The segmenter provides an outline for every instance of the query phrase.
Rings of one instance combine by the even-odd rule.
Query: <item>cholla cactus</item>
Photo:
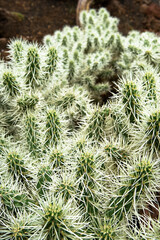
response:
[[[57,149],[53,149],[53,151],[51,151],[49,158],[49,160],[51,163],[53,169],[64,166],[65,162],[65,158],[64,154]]]
[[[49,186],[49,183],[52,182],[52,177],[51,179],[52,172],[51,168],[48,164],[48,166],[40,166],[40,168],[37,175],[37,180],[38,178],[37,185],[37,189],[40,196],[43,197],[45,192]]]
[[[46,136],[45,145],[50,145],[52,147],[57,145],[59,140],[60,140],[62,130],[61,129],[61,125],[60,121],[59,116],[58,116],[56,111],[51,109],[52,110],[48,110],[46,114],[47,115],[46,118],[46,130],[45,134]]]
[[[27,114],[24,125],[25,131],[25,139],[27,143],[29,152],[33,155],[37,155],[40,154],[40,144],[39,137],[40,137],[38,125],[36,117],[32,114]]]
[[[56,31],[53,36],[49,35],[44,37],[42,45],[17,39],[12,40],[9,45],[9,62],[0,61],[0,178],[0,239],[16,239],[59,240],[90,239],[94,240],[141,239],[158,239],[159,235],[158,229],[159,201],[158,194],[160,187],[159,169],[160,143],[160,110],[159,106],[160,96],[160,56],[159,51],[160,37],[152,33],[132,31],[126,37],[118,32],[118,19],[111,17],[107,10],[103,8],[98,10],[83,11],[80,16],[81,28],[65,26],[62,31]],[[154,229],[152,220],[156,226]]]
[[[10,56],[11,60],[16,63],[20,63],[21,59],[22,61],[24,46],[25,42],[21,39],[14,39],[16,40],[11,40],[10,44],[9,42]]]
[[[25,239],[23,240],[30,238],[30,240],[33,236],[36,237],[36,225],[34,225],[36,221],[36,219],[34,215],[32,214],[28,214],[25,210],[23,213],[19,212],[18,213],[16,217],[13,215],[8,215],[3,218],[4,219],[0,221],[2,225],[1,228],[0,232],[0,236],[2,240],[7,239],[14,239],[12,240]]]
[[[47,79],[51,76],[52,76],[53,73],[56,67],[57,59],[57,52],[55,48],[54,47],[50,47],[48,50],[47,57],[45,63],[46,61],[46,66],[44,70],[46,72],[45,74],[45,78],[47,78]]]
[[[38,52],[38,48],[35,46],[30,46],[27,52],[26,66],[25,73],[26,80],[25,82],[27,86],[35,87],[35,85],[39,85],[40,71],[40,57]]]
[[[131,209],[131,208],[135,208],[135,212],[136,210],[136,203],[140,198],[142,194],[148,193],[147,189],[151,186],[154,181],[157,174],[156,169],[154,165],[146,156],[145,158],[139,160],[139,161],[131,171],[126,180],[118,190],[117,196],[116,196],[111,199],[109,203],[109,207],[107,212],[107,216],[110,218],[115,218],[115,221],[120,221],[130,213]]]
[[[11,96],[17,95],[20,91],[18,81],[17,83],[15,76],[11,73],[13,72],[11,72],[7,71],[9,72],[4,72],[2,79],[3,79],[3,84],[5,89],[7,93]]]
[[[82,216],[80,216],[79,210],[74,209],[74,208],[69,200],[66,204],[60,196],[58,199],[52,197],[51,199],[51,197],[45,201],[42,202],[39,211],[39,217],[41,228],[41,239],[52,239],[50,238],[60,239],[64,238],[69,240],[70,239],[83,239],[83,235],[85,236],[82,231],[86,226],[86,224],[82,222]],[[36,208],[35,211],[36,213]]]
[[[88,139],[89,138],[91,138],[96,141],[102,141],[104,138],[106,134],[106,127],[107,117],[108,117],[110,112],[108,107],[107,106],[103,106],[101,109],[98,105],[98,107],[94,109],[91,115],[88,120],[86,127],[86,131]]]

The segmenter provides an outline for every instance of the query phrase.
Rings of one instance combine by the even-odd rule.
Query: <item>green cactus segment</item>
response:
[[[32,201],[28,198],[27,197],[26,193],[19,193],[18,191],[14,190],[10,190],[9,188],[0,186],[0,201],[3,206],[7,208],[8,211],[13,211],[13,209],[18,208],[26,207],[29,203],[30,202]]]
[[[81,139],[76,142],[75,151],[77,151],[77,148],[80,152],[84,152],[84,149],[86,145],[87,144],[85,139]]]
[[[47,54],[46,64],[46,68],[43,70],[46,72],[45,77],[48,79],[51,75],[52,77],[52,75],[56,68],[58,56],[57,58],[57,51],[54,47],[50,47]]]
[[[73,182],[73,181],[69,176],[65,177],[67,176],[63,176],[62,180],[58,183],[56,187],[55,194],[59,196],[62,196],[63,199],[66,203],[69,199],[73,199],[73,197],[75,197],[76,190],[75,187],[75,182]]]
[[[69,82],[71,82],[75,74],[75,65],[74,61],[71,60],[69,63],[68,71],[68,75],[67,78]]]
[[[105,226],[103,230],[101,231],[99,240],[112,240],[116,239],[116,235],[112,227],[113,226]]]
[[[130,122],[133,123],[139,118],[140,114],[141,107],[140,104],[140,94],[135,83],[131,81],[124,84],[123,89],[123,95],[122,100],[124,105],[125,103],[125,112],[128,117],[129,115]]]
[[[122,163],[127,161],[127,160],[129,156],[128,152],[123,149],[118,148],[111,144],[109,144],[105,146],[105,151],[109,157],[117,162],[117,163],[122,162]]]
[[[82,153],[81,157],[78,159],[78,163],[77,167],[76,176],[78,180],[79,184],[78,183],[78,188],[81,193],[81,203],[84,208],[85,208],[86,214],[88,214],[95,215],[97,211],[96,203],[97,199],[95,192],[95,168],[96,168],[94,156],[92,154],[88,153]]]
[[[148,72],[144,75],[143,80],[144,90],[148,93],[147,95],[148,99],[152,100],[152,99],[156,101],[157,99],[156,89],[156,85],[155,78],[152,73]]]
[[[28,110],[34,110],[37,103],[38,103],[39,99],[36,95],[26,95],[28,94],[24,95],[24,96],[19,98],[17,101],[17,103],[19,107],[21,110],[26,112]]]
[[[95,223],[95,234],[96,232],[95,240],[115,240],[117,239],[117,235],[115,231],[115,229],[112,222],[105,219],[102,221],[100,220],[96,220]]]
[[[49,186],[49,183],[53,182],[52,181],[51,174],[52,176],[52,169],[51,171],[50,166],[46,166],[42,167],[38,172],[37,177],[38,178],[37,187],[38,192],[41,197],[44,196],[45,192]]]
[[[50,145],[51,147],[56,146],[57,146],[58,143],[60,139],[61,133],[61,124],[58,116],[55,110],[49,110],[47,113],[46,131],[46,139],[45,143],[48,147]]]
[[[8,171],[13,175],[16,180],[17,176],[19,179],[24,180],[26,176],[27,178],[28,170],[26,168],[24,161],[18,153],[15,152],[9,153],[6,160],[8,167]]]
[[[58,107],[59,106],[64,110],[65,110],[73,105],[76,99],[76,97],[74,93],[70,92],[67,93],[59,98],[58,97],[55,103]]]
[[[154,229],[160,229],[158,216],[159,212],[158,206],[160,189],[160,83],[160,37],[154,33],[146,32],[141,33],[135,30],[130,31],[127,36],[122,35],[118,29],[119,19],[111,17],[107,9],[103,8],[97,11],[93,10],[80,12],[80,26],[71,27],[67,26],[51,35],[45,36],[41,44],[28,42],[21,39],[10,40],[9,49],[9,60],[0,60],[0,205],[0,240],[86,240],[104,240],[159,239],[159,234]]]
[[[110,113],[110,110],[108,108],[104,107],[105,108],[100,108],[98,107],[93,113],[91,117],[88,122],[87,129],[87,137],[90,138],[94,139],[98,142],[99,141],[103,141],[103,140],[105,136],[106,120]]]
[[[127,142],[129,138],[129,130],[127,125],[125,124],[127,123],[126,120],[125,115],[120,112],[114,109],[112,109],[114,110],[110,109],[111,115],[112,120],[113,118],[113,128],[117,136],[121,135]]]
[[[92,154],[88,153],[83,153],[79,159],[78,160],[77,177],[78,178],[82,177],[83,176],[86,181],[90,180],[92,177],[92,175],[95,169],[95,163],[94,156]]]
[[[7,239],[20,240],[28,240],[31,236],[33,233],[34,232],[30,230],[28,226],[20,226],[20,223],[15,223],[13,227],[10,227],[9,232],[11,232],[6,235],[11,235],[6,237],[10,237]],[[7,228],[6,231],[7,233]]]
[[[135,167],[131,173],[130,173],[126,182],[122,183],[124,185],[118,190],[116,198],[115,196],[110,200],[109,207],[106,213],[107,217],[111,218],[115,218],[116,220],[121,221],[129,212],[133,207],[134,201],[138,201],[142,194],[144,194],[146,188],[148,188],[151,180],[153,180],[153,172],[152,168],[153,168],[152,164],[147,160],[141,160]]]
[[[147,121],[147,129],[145,133],[145,134],[147,138],[147,143],[151,148],[151,150],[155,151],[156,149],[159,150],[160,148],[160,144],[159,140],[160,136],[160,111],[155,111],[157,112],[152,113],[149,117]]]
[[[62,40],[62,46],[67,47],[68,41],[67,36],[64,36]]]
[[[50,163],[51,162],[53,169],[61,167],[63,167],[65,163],[65,159],[64,156],[59,150],[55,149],[51,152],[49,159]]]
[[[33,224],[34,220],[34,218],[33,214],[26,212],[26,210],[22,210],[17,213],[16,216],[11,213],[6,216],[3,217],[3,220],[0,233],[1,239],[2,240],[10,239],[15,240],[27,240],[31,238],[29,237],[35,236],[36,228],[35,230],[35,225]]]
[[[144,51],[143,55],[145,59],[149,64],[153,64],[155,60],[153,57],[153,54],[151,50],[148,50]]]
[[[29,113],[26,117],[25,121],[25,125],[26,139],[29,151],[31,154],[35,155],[39,153],[39,130],[36,118],[34,115],[30,114]]]
[[[16,63],[20,63],[21,60],[23,55],[22,54],[22,53],[24,49],[22,43],[22,41],[17,40],[13,42],[13,56],[12,56]]]
[[[20,87],[14,75],[10,72],[5,72],[3,75],[3,84],[7,92],[10,96],[14,96],[18,94],[19,92],[20,94]]]
[[[67,49],[64,49],[63,52],[63,64],[65,65],[67,62],[69,58],[68,52]]]
[[[28,49],[27,56],[26,64],[25,75],[26,79],[25,82],[27,86],[31,86],[33,88],[38,85],[39,85],[40,71],[40,58],[37,47],[36,47],[33,46]]]
[[[46,204],[46,206],[44,206],[42,216],[44,233],[45,233],[46,237],[47,240],[54,239],[64,239],[68,240],[77,239],[81,239],[75,235],[77,234],[75,233],[79,232],[78,225],[78,223],[76,227],[76,223],[75,221],[71,215],[72,214],[71,210],[67,208],[63,202],[54,200],[54,201],[51,202]]]

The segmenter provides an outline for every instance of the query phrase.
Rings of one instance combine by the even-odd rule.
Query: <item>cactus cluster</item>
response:
[[[125,37],[118,30],[118,19],[111,17],[106,9],[102,8],[97,12],[93,9],[88,12],[83,11],[80,16],[81,27],[66,27],[61,31],[56,31],[53,36],[49,35],[45,36],[41,45],[30,43],[21,39],[13,39],[9,45],[9,61],[0,61],[0,191],[0,240],[75,240],[79,239],[104,240],[133,240],[155,240],[159,239],[159,228],[160,162],[159,158],[160,152],[160,56],[159,52],[160,38],[153,33],[132,31]]]

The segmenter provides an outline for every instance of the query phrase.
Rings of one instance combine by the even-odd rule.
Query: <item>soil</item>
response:
[[[49,34],[53,34],[54,31],[62,29],[65,25],[74,26],[76,23],[76,9],[78,0],[10,0],[0,0],[0,49],[1,57],[5,58],[7,54],[6,52],[7,44],[10,38],[21,37],[29,40],[30,41],[34,40],[35,41],[41,42],[44,35]],[[136,29],[140,31],[144,31],[148,30],[159,34],[160,28],[160,1],[158,0],[94,0],[92,7],[97,9],[101,7],[106,7],[110,12],[112,16],[117,16],[120,20],[119,29],[122,33],[126,35],[130,30]]]

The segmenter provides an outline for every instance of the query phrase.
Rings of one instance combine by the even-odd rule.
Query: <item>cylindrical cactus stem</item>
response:
[[[106,127],[106,120],[109,115],[110,111],[108,107],[105,106],[101,108],[99,107],[95,108],[95,109],[92,114],[90,118],[89,118],[87,123],[86,128],[87,137],[96,140],[98,142],[103,140],[105,136],[106,132],[105,133]]]
[[[51,162],[51,165],[53,169],[64,167],[65,162],[65,158],[62,152],[57,149],[54,149],[51,153],[49,157],[49,161]]]
[[[24,95],[18,98],[17,101],[18,110],[20,110],[22,112],[27,112],[27,110],[34,110],[36,105],[37,104],[39,100],[38,96],[37,96],[33,94],[29,95],[30,94],[24,94]]]
[[[159,142],[160,134],[160,112],[159,110],[154,112],[148,117],[148,119],[146,125],[146,133],[145,131],[146,141],[147,145],[149,146],[151,151],[157,151],[155,150],[159,151],[160,147],[160,140]]]
[[[95,193],[95,189],[96,181],[95,182],[96,176],[96,167],[95,160],[93,154],[87,153],[82,153],[80,157],[78,159],[77,165],[76,174],[78,185],[78,191],[79,191],[81,196],[80,201],[80,205],[81,203],[88,217],[88,214],[92,215],[96,215],[97,211],[98,211],[98,207],[97,205],[98,199]]]
[[[57,146],[58,143],[60,139],[62,130],[61,127],[61,125],[59,117],[56,111],[57,110],[49,110],[47,111],[46,124],[46,131],[45,133],[46,137],[45,141],[45,145],[52,147]]]
[[[126,217],[133,208],[136,207],[136,204],[142,195],[144,195],[147,190],[151,185],[155,177],[155,175],[154,177],[155,171],[154,166],[146,157],[138,162],[126,178],[126,181],[122,182],[122,186],[118,189],[117,194],[117,196],[113,197],[112,198],[109,203],[108,209],[106,213],[107,217],[115,219],[116,222],[121,221],[126,215]]]
[[[10,44],[9,45],[10,53],[10,57],[12,61],[17,63],[21,63],[21,62],[23,55],[24,46],[23,45],[23,41],[20,39],[15,39],[17,40],[12,40]]]
[[[116,161],[117,165],[119,163],[126,163],[129,156],[129,154],[124,148],[118,147],[115,145],[115,147],[112,143],[108,143],[110,144],[105,145],[105,151],[110,158],[115,161]]]
[[[73,205],[73,202],[69,201],[66,203],[63,199],[62,197],[58,197],[57,199],[52,197],[44,202],[41,203],[41,209],[39,209],[40,217],[41,217],[40,221],[42,232],[41,231],[41,236],[45,236],[45,239],[49,240],[50,239],[62,239],[71,240],[83,239],[83,237],[82,229],[87,225],[81,221],[82,218],[80,214],[78,208],[76,211]]]
[[[54,192],[57,197],[61,195],[66,203],[69,199],[71,199],[75,201],[77,194],[76,195],[77,191],[76,181],[74,173],[67,172],[63,172],[59,179],[58,180],[55,187],[55,191]]]
[[[39,129],[36,117],[33,114],[29,113],[28,113],[25,119],[25,132],[26,140],[28,147],[29,152],[34,156],[38,156],[40,153],[40,143],[39,139],[40,135],[39,133]]]
[[[3,217],[1,222],[2,222],[0,233],[1,240],[9,239],[18,240],[23,239],[21,240],[26,240],[33,236],[34,234],[34,237],[37,230],[36,231],[35,221],[35,217],[32,215],[34,214],[29,212],[22,210],[24,211],[17,211],[17,213],[15,217],[13,214],[9,214]]]
[[[65,49],[63,51],[63,57],[62,55],[63,61],[64,66],[65,68],[67,61],[68,63],[69,56],[68,51],[69,50]]]
[[[49,187],[49,185],[52,181],[51,174],[52,176],[52,171],[50,166],[44,166],[40,167],[40,168],[37,175],[38,180],[37,184],[37,188],[38,192],[41,197],[44,197],[48,187]]]
[[[71,83],[75,74],[75,63],[72,59],[71,61],[70,59],[68,69],[68,74],[67,78],[69,82],[70,83]]]
[[[47,57],[45,63],[46,63],[46,67],[44,69],[45,74],[45,78],[47,78],[48,79],[51,75],[52,77],[52,75],[56,68],[57,62],[57,51],[54,47],[50,47],[48,50]]]
[[[144,76],[143,77],[143,87],[146,92],[147,92],[147,96],[149,100],[153,100],[152,99],[155,101],[157,100],[156,85],[156,83],[154,75],[150,72],[146,72]]]
[[[94,240],[116,240],[120,234],[117,230],[115,225],[113,221],[111,220],[113,219],[109,220],[104,217],[104,218],[101,216],[97,216],[93,218],[91,223],[93,226],[93,233],[95,236]]]
[[[153,154],[155,156],[157,155],[159,158],[160,144],[160,140],[159,142],[160,136],[160,110],[156,108],[152,109],[154,110],[149,109],[149,112],[145,112],[144,115],[142,123],[137,124],[137,128],[134,132],[133,130],[133,140],[134,138],[133,145],[136,150],[137,148],[137,152],[141,152],[140,151],[144,152],[144,149],[148,152]]]
[[[25,183],[29,180],[30,180],[28,168],[27,170],[26,165],[24,159],[16,152],[11,152],[9,153],[8,153],[7,157],[6,162],[8,166],[8,172],[10,172],[13,176],[15,180],[17,179],[23,183]]]
[[[29,197],[27,197],[26,193],[21,192],[16,190],[14,190],[8,187],[0,185],[0,201],[3,207],[7,209],[9,211],[13,211],[13,209],[23,208],[28,206],[29,202],[31,202],[31,198],[30,200]]]
[[[20,92],[20,88],[19,84],[16,79],[16,77],[11,73],[13,72],[8,71],[6,72],[4,72],[2,77],[3,85],[6,91],[9,96],[15,96],[19,94]]]
[[[53,36],[48,34],[49,35],[44,36],[43,41],[44,45],[48,46],[49,48],[53,43]]]
[[[40,57],[38,52],[38,48],[36,46],[32,46],[28,49],[27,56],[26,64],[25,75],[25,81],[26,85],[31,87],[34,88],[39,85],[40,73]]]
[[[114,109],[112,106],[110,109],[110,114],[112,121],[113,128],[113,132],[115,132],[116,136],[122,136],[125,141],[128,142],[129,142],[129,138],[130,136],[128,124],[127,119],[125,114],[120,111],[118,110],[120,109]]]
[[[136,83],[133,82],[133,81],[129,81],[125,83],[122,88],[122,100],[125,108],[125,112],[128,117],[129,115],[130,122],[133,123],[138,119],[140,118],[140,113],[141,107],[140,102],[141,104],[140,98],[140,94],[137,88]]]

